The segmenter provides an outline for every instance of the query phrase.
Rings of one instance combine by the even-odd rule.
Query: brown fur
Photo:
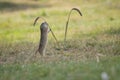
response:
[[[47,37],[49,29],[48,27],[48,23],[47,22],[43,22],[40,27],[41,34],[39,46],[38,50],[41,55],[43,56],[45,54],[45,50],[47,42]]]

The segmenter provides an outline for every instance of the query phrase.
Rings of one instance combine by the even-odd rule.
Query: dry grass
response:
[[[49,0],[51,1],[43,0],[29,0],[31,1],[26,0],[21,2],[20,0],[2,0],[0,3],[0,66],[0,75],[2,75],[1,80],[12,80],[13,78],[19,80],[33,79],[33,78],[37,79],[41,78],[42,79],[52,79],[52,80],[70,79],[74,80],[79,79],[85,80],[92,79],[96,80],[101,79],[100,76],[103,71],[107,72],[110,77],[110,80],[119,80],[119,76],[120,72],[119,68],[120,42],[120,17],[119,12],[120,14],[119,1],[117,0],[98,1],[92,0],[65,0]],[[34,53],[38,47],[39,39],[39,26],[42,21],[40,20],[36,27],[33,27],[33,20],[38,16],[43,16],[48,22],[51,26],[52,29],[56,35],[59,41],[60,45],[58,46],[50,33],[49,32],[48,43],[45,57],[41,57],[38,52],[38,54],[31,57],[29,56]],[[63,42],[65,26],[67,19],[68,14],[71,8],[76,7],[80,9],[83,15],[81,18],[76,12],[72,13],[69,26],[68,28],[68,32],[66,45],[65,47]],[[30,57],[30,59],[26,62],[27,58]],[[13,72],[10,76],[11,69]],[[14,76],[12,75],[17,74]],[[30,76],[33,75],[33,77]]]

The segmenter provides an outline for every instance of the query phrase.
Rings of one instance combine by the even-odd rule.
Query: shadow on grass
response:
[[[30,8],[32,9],[39,8],[51,7],[52,6],[48,4],[44,5],[46,4],[39,4],[41,5],[36,4],[32,4],[31,2],[31,4],[25,3],[19,3],[9,2],[4,1],[0,2],[0,12],[11,12],[21,10],[31,9]]]

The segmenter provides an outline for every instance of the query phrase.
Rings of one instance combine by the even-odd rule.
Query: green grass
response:
[[[99,63],[94,62],[96,61],[78,62],[70,61],[68,62],[64,61],[60,61],[52,63],[42,63],[44,62],[29,64],[21,65],[17,64],[13,65],[1,65],[0,68],[0,75],[2,75],[1,80],[32,80],[36,79],[41,80],[49,80],[47,79],[54,80],[70,80],[68,79],[75,80],[93,80],[93,79],[97,80],[101,80],[101,75],[104,71],[105,72],[107,73],[110,80],[119,80],[120,67],[119,69],[120,64],[118,64],[120,60],[119,57],[113,57],[115,58],[111,58],[101,59],[103,60]]]
[[[120,66],[120,14],[119,16],[120,11],[120,7],[119,5],[120,1],[116,0],[101,0],[97,1],[93,0],[89,1],[90,0],[59,0],[61,1],[52,0],[48,2],[48,0],[32,0],[28,2],[27,0],[23,1],[17,0],[1,0],[0,3],[0,80],[37,80],[71,80],[102,80],[101,77],[102,72],[106,72],[108,75],[110,80],[119,80],[120,70],[119,68]],[[43,16],[50,25],[58,40],[59,40],[60,46],[57,46],[50,32],[48,38],[48,43],[46,51],[46,57],[41,57],[38,53],[36,56],[32,56],[26,63],[26,61],[30,56],[30,55],[34,53],[38,46],[39,40],[39,25],[43,22],[40,19],[35,27],[33,25],[34,19],[39,16]],[[63,43],[64,38],[64,34],[65,26],[70,8],[76,7],[80,9],[83,15],[84,16],[80,16],[76,11],[72,12],[68,29],[67,40],[66,44],[66,48],[64,51],[64,41]]]

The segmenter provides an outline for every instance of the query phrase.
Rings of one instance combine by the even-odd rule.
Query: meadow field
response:
[[[0,80],[120,80],[120,24],[120,0],[22,0],[0,0]],[[38,47],[39,43],[40,36],[40,32],[39,27],[43,20],[39,20],[36,26],[33,26],[34,20],[39,16],[43,16],[48,23],[55,34],[60,44],[58,45],[49,31],[48,42],[46,49],[46,56],[42,57],[38,52],[36,55],[31,56],[31,54],[34,54]],[[68,30],[66,44],[64,41],[65,27],[69,12],[73,7],[80,9],[83,16],[79,16],[78,12],[73,11],[71,15]]]

